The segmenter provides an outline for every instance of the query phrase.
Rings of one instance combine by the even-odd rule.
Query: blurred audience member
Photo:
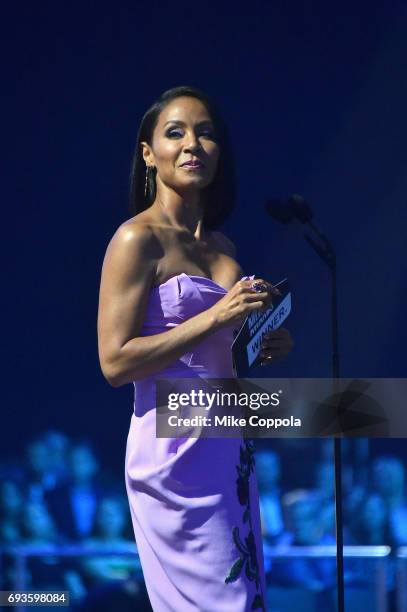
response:
[[[344,544],[358,546],[394,546],[394,541],[389,520],[389,511],[385,501],[379,494],[370,492],[366,494],[355,513],[353,520],[344,532]],[[347,587],[358,586],[373,588],[377,580],[377,559],[349,558],[345,562],[345,583]],[[394,598],[395,578],[396,568],[394,558],[389,557],[386,563],[386,587],[390,596]]]
[[[47,508],[46,504],[42,501],[29,501],[24,507],[22,515],[23,543],[31,545],[52,544],[56,544],[62,542],[57,531],[56,526]]]
[[[40,501],[31,502],[24,507],[22,523],[25,537],[23,543],[29,546],[35,546],[37,549],[43,547],[43,553],[29,558],[25,577],[26,587],[37,590],[69,590],[73,604],[82,598],[86,592],[79,575],[75,570],[75,563],[69,558],[54,556],[49,547],[63,545],[63,541],[59,535],[55,524],[44,502]]]
[[[324,534],[324,525],[321,519],[321,498],[319,494],[313,491],[305,490],[295,490],[284,495],[282,501],[287,528],[281,543],[304,547],[331,544],[335,544],[335,538],[328,534]],[[334,588],[336,584],[336,569],[335,558],[296,558],[288,560],[276,562],[271,573],[271,579],[273,583],[288,586],[300,586],[317,592]]]
[[[316,490],[321,498],[324,502],[331,502],[334,496],[334,466],[332,460],[328,461],[324,460],[317,463],[315,470],[315,477],[314,481]]]
[[[260,510],[263,536],[267,543],[272,544],[277,542],[284,529],[284,525],[280,498],[281,496],[280,486],[281,464],[278,454],[268,449],[259,449],[256,454],[256,470],[258,482],[260,498]]]
[[[26,495],[28,500],[33,502],[42,501],[46,492],[52,490],[56,484],[55,475],[50,468],[50,450],[44,435],[42,435],[31,441],[28,445],[26,451],[28,472],[27,477]]]
[[[70,446],[70,442],[67,436],[62,432],[55,430],[49,430],[43,435],[48,448],[48,457],[49,463],[48,467],[49,473],[53,475],[55,484],[55,486],[67,480],[69,475],[68,456]]]
[[[143,581],[141,566],[138,558],[132,556],[102,555],[85,557],[82,563],[82,571],[89,593],[87,598],[83,603],[83,610],[132,610],[136,609],[145,610],[150,610],[147,595]],[[98,504],[95,521],[94,535],[84,541],[85,545],[101,553],[113,548],[124,553],[135,553],[136,549],[134,542],[125,537],[129,524],[129,514],[127,500],[120,496],[109,496],[101,499]]]
[[[58,527],[66,537],[72,540],[79,540],[89,536],[93,529],[96,510],[98,502],[102,494],[103,489],[100,483],[100,478],[96,478],[99,467],[94,451],[88,442],[80,442],[73,445],[69,451],[68,455],[69,477],[67,481],[56,487],[45,496],[53,517],[56,521]]]
[[[132,541],[125,537],[128,528],[129,516],[126,500],[118,496],[109,496],[101,499],[98,504],[95,520],[94,535],[84,540],[84,544],[100,551],[117,548],[127,551],[136,552],[136,548]],[[88,577],[93,582],[109,579],[117,579],[122,580],[128,578],[135,569],[140,569],[139,562],[125,557],[100,556],[85,559],[83,566]]]
[[[17,483],[10,479],[3,479],[0,483],[0,547],[6,549],[21,542],[22,536],[22,515],[24,504],[24,500],[21,488]],[[12,590],[15,578],[15,565],[12,558],[7,554],[1,558],[0,586],[1,590]]]
[[[21,538],[21,518],[24,501],[21,489],[16,483],[11,480],[3,480],[0,484],[0,540],[1,544],[13,544],[18,542]]]
[[[342,465],[342,506],[343,512],[344,532],[345,534],[347,528],[352,522],[357,512],[368,492],[366,487],[362,484],[357,484],[356,475],[357,477],[356,470],[350,465],[346,463]]]
[[[407,545],[407,506],[405,492],[405,469],[400,459],[392,456],[382,456],[377,458],[373,461],[372,468],[372,484],[373,490],[380,494],[386,503],[389,514],[389,521],[391,534],[395,545]]]
[[[380,545],[391,545],[391,534],[389,520],[389,512],[386,503],[382,497],[375,493],[369,493],[362,501],[349,528],[346,544],[353,545],[373,546]]]
[[[320,461],[316,466],[315,473],[315,479],[314,483],[316,492],[319,496],[321,501],[320,510],[320,520],[323,527],[323,533],[335,537],[335,505],[334,501],[335,483],[334,465],[332,459]]]

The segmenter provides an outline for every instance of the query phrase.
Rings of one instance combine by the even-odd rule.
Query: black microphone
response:
[[[289,207],[285,201],[278,199],[272,199],[267,201],[265,205],[266,212],[275,220],[284,224],[288,224],[294,222],[294,215],[293,210]]]
[[[295,220],[299,220],[303,224],[309,223],[313,219],[313,214],[310,207],[305,201],[303,197],[297,194],[294,194],[287,199],[289,200],[272,199],[266,202],[265,207],[266,211],[272,218],[281,223],[288,224],[295,222]]]
[[[335,265],[335,257],[334,250],[328,239],[319,227],[313,221],[313,213],[310,207],[302,196],[297,194],[293,194],[287,200],[273,199],[267,201],[265,205],[266,212],[275,220],[286,225],[300,223],[307,226],[307,229],[311,231],[314,235],[304,234],[304,237],[321,258],[331,267]]]
[[[313,218],[313,214],[311,209],[302,196],[297,194],[293,194],[288,200],[288,204],[291,209],[298,220],[303,224],[309,223]]]

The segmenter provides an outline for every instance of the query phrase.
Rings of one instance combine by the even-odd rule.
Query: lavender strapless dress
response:
[[[265,583],[258,494],[252,442],[241,439],[198,438],[156,439],[155,378],[152,376],[135,382],[135,403],[127,442],[125,478],[134,531],[148,593],[154,612],[244,612],[255,609],[266,610]],[[210,279],[181,273],[151,290],[141,336],[163,332],[210,307],[226,293],[225,289]],[[169,367],[159,373],[159,378],[172,377],[234,377],[230,348],[233,338],[233,328],[223,328],[203,340]]]

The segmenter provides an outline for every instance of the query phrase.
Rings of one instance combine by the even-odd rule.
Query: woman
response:
[[[98,326],[100,363],[105,377],[114,388],[133,381],[135,389],[135,401],[126,450],[126,483],[134,530],[149,597],[155,612],[225,611],[265,610],[265,590],[257,488],[252,445],[239,439],[155,439],[155,394],[154,377],[233,377],[230,347],[234,330],[250,312],[269,307],[273,290],[270,284],[260,279],[256,291],[235,260],[234,246],[224,235],[213,230],[232,211],[234,187],[232,159],[225,126],[210,100],[201,91],[188,87],[177,87],[164,93],[143,117],[139,131],[131,180],[131,201],[135,215],[119,227],[109,244],[102,270]],[[281,358],[289,352],[292,344],[288,332],[280,330],[264,343],[264,360]]]

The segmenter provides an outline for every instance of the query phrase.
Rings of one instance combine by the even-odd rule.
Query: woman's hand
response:
[[[261,364],[265,365],[269,363],[274,363],[283,359],[291,352],[294,344],[289,331],[284,328],[280,328],[265,334],[262,340],[262,348],[260,354],[261,360]]]
[[[252,312],[256,310],[260,311],[265,310],[272,305],[272,296],[280,294],[279,290],[263,279],[257,279],[253,280],[240,280],[230,289],[226,295],[210,308],[211,313],[215,316],[215,327],[237,326],[241,325],[245,317]]]

